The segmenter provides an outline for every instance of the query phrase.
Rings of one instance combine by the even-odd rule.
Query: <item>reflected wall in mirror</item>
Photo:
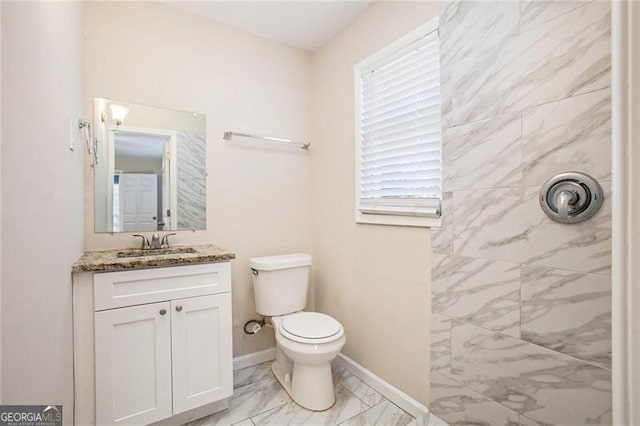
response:
[[[96,138],[98,163],[94,167],[94,216],[96,232],[126,232],[200,230],[206,229],[206,139],[205,135],[206,117],[197,113],[165,109],[101,98],[94,98],[94,134]]]

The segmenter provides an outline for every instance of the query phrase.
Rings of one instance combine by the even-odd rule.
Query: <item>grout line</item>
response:
[[[561,356],[567,357],[572,359],[606,371],[611,371],[611,368],[605,367],[592,361],[584,360],[571,355],[566,354],[532,342],[506,334],[500,331],[494,330],[467,320],[454,317],[435,311],[436,314],[444,316],[453,320],[462,322],[466,324],[471,325],[501,336],[516,340],[529,345],[536,346],[537,348],[552,352]],[[451,345],[452,334],[450,330],[450,343]],[[451,346],[450,347],[450,360],[452,356]],[[451,370],[451,363],[449,367]],[[452,324],[451,328],[453,328]]]
[[[250,420],[252,423],[256,424],[255,423],[252,419],[259,416],[269,412],[274,411],[282,407],[292,401],[290,397],[287,395],[288,400],[286,400],[282,403],[263,411],[256,413],[250,417],[240,421]],[[280,387],[279,383],[278,384]]]
[[[498,262],[509,263],[520,267],[524,266],[529,267],[543,268],[559,270],[587,275],[594,275],[603,277],[607,277],[611,278],[611,274],[600,273],[596,272],[588,272],[554,266],[534,264],[527,263],[523,263],[500,259],[496,259],[492,258],[473,255],[450,254],[442,253],[435,252],[435,254],[440,254],[452,258],[466,258],[478,260],[484,260],[494,262]]]
[[[595,93],[595,92],[607,90],[611,91],[611,85],[603,87],[597,88],[584,92],[575,94],[571,94],[562,98],[554,100],[550,100],[542,103],[528,106],[524,107],[524,109],[534,108],[564,101],[565,100],[576,98],[587,95]]]
[[[238,389],[249,386],[253,386],[259,383],[269,381],[278,385],[278,386],[286,396],[283,402],[275,406],[263,411],[256,413],[251,416],[239,421],[234,423],[244,422],[242,421],[250,420],[255,426],[255,422],[253,422],[252,418],[259,416],[273,410],[275,410],[283,406],[292,401],[290,397],[286,392],[280,383],[275,378],[271,372],[269,376],[262,379],[234,389]],[[252,366],[245,368],[250,368],[254,366]]]
[[[517,415],[521,415],[520,412],[509,407],[500,402],[489,397],[480,392],[475,390],[467,385],[464,384],[456,380],[451,377],[441,373],[438,373],[444,376],[458,385],[471,391],[479,395],[487,400],[491,401],[517,414]],[[436,414],[440,419],[444,420],[444,419]]]
[[[345,390],[352,394],[354,397],[367,407],[367,409],[363,411],[362,412],[366,411],[372,407],[363,400],[360,398],[352,391],[343,384],[341,379],[341,381],[339,383],[343,388]],[[364,385],[368,387],[364,382],[362,382]]]
[[[515,111],[510,111],[500,112],[495,115],[488,117],[476,119],[457,124],[451,125],[442,129],[443,131],[455,129],[464,126],[472,124],[481,124],[481,123],[495,120],[513,115],[516,115],[517,111],[513,110]]]
[[[399,411],[398,415],[407,414],[412,420],[416,420],[413,416],[405,411],[401,408],[396,405],[392,402],[387,399],[383,397],[383,401],[381,401],[373,406],[369,407],[365,410],[347,419],[336,425],[337,426],[343,425],[345,423],[379,406],[383,404],[388,403],[395,407]]]
[[[362,398],[358,397],[355,393],[345,386],[341,379],[338,383],[342,385],[344,389],[351,393],[354,397],[363,403],[367,408],[351,417],[343,421],[336,426],[338,426],[366,412],[375,408],[384,403],[388,403],[395,407],[402,413],[409,415],[412,419],[416,419],[414,417],[375,390],[361,380],[355,375],[352,375],[348,378],[355,377],[363,385],[373,392],[379,395],[383,399],[376,404],[372,405],[367,404]]]
[[[443,194],[446,193],[455,193],[475,191],[503,190],[507,189],[516,190],[527,190],[538,189],[544,184],[542,183],[538,184],[526,184],[506,186],[481,187],[477,187],[467,188],[461,189],[443,190]],[[602,184],[609,184],[613,181],[609,178],[607,179],[598,179],[598,182]]]
[[[355,399],[359,401],[367,408],[361,411],[360,411],[347,419],[346,419],[338,424],[337,425],[345,423],[345,422],[358,416],[373,408],[367,404],[350,390],[341,382],[343,381],[339,381],[339,384],[342,385],[342,388],[351,394],[352,394]],[[335,406],[335,403],[334,406],[329,409],[329,411],[333,410]]]
[[[356,414],[348,418],[337,424],[335,425],[338,426],[342,425],[345,423],[359,416],[372,409],[374,408],[372,407],[368,407],[367,409]]]
[[[546,105],[590,94],[604,90],[611,90],[611,85],[593,89],[582,93],[574,94],[570,94],[558,99],[549,100],[538,104],[529,105],[523,106],[520,111],[524,111],[526,109],[535,108]],[[447,127],[443,128],[443,131],[471,124],[479,124],[485,121],[488,121],[500,118],[500,117],[512,114],[517,114],[518,110],[507,110],[488,117],[476,119],[459,123],[451,124]]]
[[[344,420],[338,424],[342,424],[353,418],[370,410],[386,401],[394,405],[391,401],[380,395],[384,400],[375,405],[371,406],[360,398],[343,384],[343,380],[338,381],[342,388],[348,392],[366,408],[363,410]],[[275,411],[293,400],[287,395],[288,400],[283,403],[264,411],[257,413],[252,416],[235,423],[245,422],[243,421],[250,420],[254,426],[256,424],[253,419],[270,411]],[[274,378],[271,376],[246,385],[253,385],[260,382],[268,380],[272,381],[275,383],[284,391],[281,384]],[[347,378],[355,377],[365,386],[375,392],[370,386],[363,382],[354,375],[351,375]],[[395,406],[401,411],[406,413],[402,408]],[[329,411],[333,410],[333,407],[329,409]],[[305,410],[301,406],[300,409]],[[413,418],[408,412],[407,414]]]
[[[253,381],[251,381],[247,383],[237,387],[234,387],[234,390],[244,388],[248,386],[252,386],[263,382],[275,380],[277,383],[277,380],[273,377],[273,373],[270,372],[269,376],[261,378],[261,379]]]

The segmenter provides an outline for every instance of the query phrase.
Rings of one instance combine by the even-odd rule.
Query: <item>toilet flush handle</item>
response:
[[[253,268],[251,268],[252,272],[253,275],[255,276],[259,275],[259,271]]]

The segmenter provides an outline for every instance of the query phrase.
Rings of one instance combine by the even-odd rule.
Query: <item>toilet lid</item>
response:
[[[324,314],[313,312],[299,312],[285,317],[282,321],[281,328],[284,335],[294,340],[317,341],[323,340],[342,333],[342,325],[336,320],[330,316]]]

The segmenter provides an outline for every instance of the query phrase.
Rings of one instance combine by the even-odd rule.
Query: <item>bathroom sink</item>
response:
[[[155,249],[148,249],[144,250],[140,249],[131,249],[118,252],[117,255],[118,258],[143,257],[164,255],[181,254],[192,254],[198,252],[194,248],[188,247],[169,247],[171,248]]]

